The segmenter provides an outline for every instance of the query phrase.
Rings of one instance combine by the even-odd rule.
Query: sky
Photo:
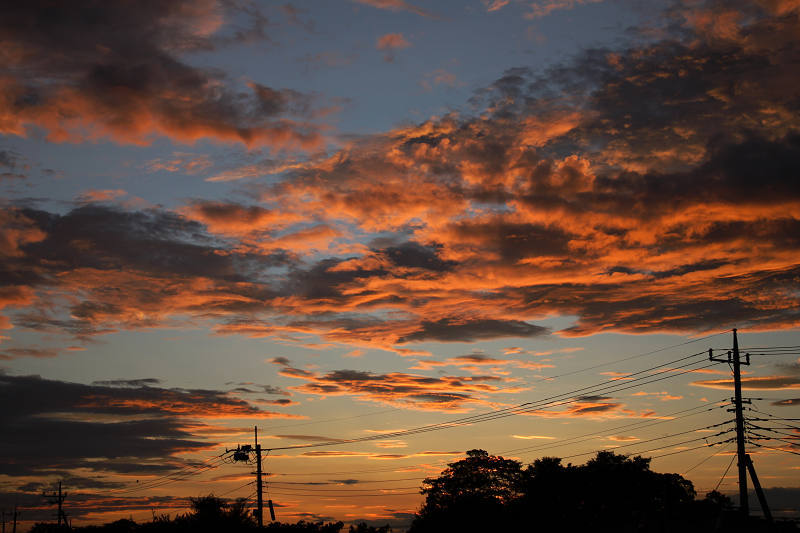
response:
[[[68,494],[64,507],[76,525],[183,512],[192,496],[253,497],[252,465],[223,461],[224,450],[251,443],[256,425],[278,520],[366,520],[403,527],[420,505],[419,484],[475,447],[528,463],[547,455],[580,465],[600,448],[653,457],[654,470],[685,474],[699,491],[737,492],[732,458],[729,367],[708,362],[708,348],[723,356],[732,346],[732,328],[751,357],[743,378],[752,423],[749,447],[761,480],[780,510],[798,502],[800,471],[796,429],[800,399],[800,97],[800,4],[795,0],[535,0],[82,1],[58,3],[30,0],[0,6],[0,372],[0,508],[21,508],[23,529],[54,515],[42,493],[61,481]]]

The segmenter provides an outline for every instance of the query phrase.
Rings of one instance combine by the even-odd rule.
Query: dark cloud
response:
[[[196,438],[187,422],[194,418],[227,416],[244,417],[268,417],[275,414],[260,410],[245,401],[229,397],[225,392],[209,390],[166,389],[128,381],[112,380],[114,386],[80,384],[40,378],[36,376],[12,376],[0,374],[0,420],[6,436],[0,444],[0,454],[3,471],[10,475],[61,473],[82,466],[97,471],[122,472],[158,472],[181,463],[172,456],[181,452],[204,450],[217,444]],[[51,445],[55,437],[59,446]],[[101,457],[104,461],[87,461]]]
[[[442,260],[438,254],[442,247],[441,245],[429,246],[424,246],[415,242],[407,242],[399,245],[386,248],[378,253],[387,257],[395,266],[439,272],[450,271],[456,266],[456,262],[452,261]]]
[[[29,165],[23,164],[20,156],[17,152],[10,150],[0,150],[0,169],[5,168],[5,171],[0,170],[0,183],[4,180],[11,180],[26,179],[27,175],[21,171],[29,171]]]
[[[445,410],[462,409],[470,404],[483,403],[485,397],[503,392],[508,393],[514,389],[499,387],[506,380],[496,376],[451,376],[429,377],[424,375],[395,372],[384,374],[348,369],[334,370],[324,374],[293,368],[287,363],[281,371],[281,375],[305,381],[303,385],[292,387],[295,391],[325,397],[330,396],[347,395],[361,397],[367,400],[426,410]]]
[[[268,21],[259,11],[246,4],[223,2],[176,2],[110,3],[87,0],[61,6],[42,1],[5,4],[0,12],[0,37],[5,44],[4,91],[9,97],[4,100],[7,132],[25,136],[32,125],[48,131],[51,141],[82,140],[88,136],[108,136],[118,141],[142,144],[161,134],[185,143],[204,137],[277,146],[315,146],[321,141],[315,127],[277,116],[294,112],[296,97],[288,98],[283,93],[258,84],[248,91],[237,88],[218,71],[190,66],[179,58],[183,53],[212,50],[231,43],[265,38],[264,29]],[[252,25],[241,29],[225,22],[225,18],[247,19]],[[268,96],[271,90],[279,97]]]
[[[778,406],[789,406],[800,405],[800,398],[788,398],[786,399],[778,400],[771,403],[771,405]]]
[[[70,519],[82,525],[99,514],[117,512],[124,508],[126,513],[143,513],[149,518],[152,511],[160,509],[186,509],[190,503],[189,499],[175,496],[143,496],[129,497],[117,496],[98,486],[92,486],[83,479],[75,476],[66,477],[62,485],[70,495],[64,504],[64,509]],[[29,484],[24,486],[25,490],[11,491],[0,491],[0,508],[11,509],[17,506],[21,511],[21,523],[26,527],[37,522],[51,522],[54,518],[54,507],[48,506],[40,490],[34,488],[39,484]],[[57,490],[57,484],[49,483],[41,485],[48,493]],[[78,488],[80,492],[71,492]]]
[[[464,320],[444,318],[436,321],[422,321],[420,329],[398,339],[397,343],[427,341],[466,342],[504,337],[531,337],[549,335],[549,330],[543,327],[516,320],[480,319],[472,320],[468,319]]]
[[[154,378],[140,378],[138,379],[126,379],[104,380],[92,382],[92,385],[106,386],[111,387],[146,387],[160,384],[161,380]]]
[[[260,336],[317,335],[328,341],[404,352],[397,345],[415,342],[477,341],[510,336],[530,337],[548,332],[529,321],[540,316],[576,316],[563,335],[588,335],[599,332],[702,331],[721,327],[778,328],[797,324],[799,195],[791,176],[800,174],[800,104],[796,96],[797,10],[778,12],[767,4],[738,3],[729,9],[712,2],[683,7],[657,37],[634,37],[618,49],[591,49],[546,71],[515,67],[473,98],[476,113],[446,116],[354,139],[338,152],[286,159],[280,178],[247,189],[256,196],[251,203],[194,201],[177,213],[156,209],[130,212],[91,204],[60,215],[32,209],[4,212],[0,279],[6,286],[29,291],[7,298],[13,325],[44,331],[63,331],[82,338],[127,328],[159,327],[174,320],[211,321],[215,333]],[[39,106],[37,73],[51,68],[64,74],[65,83],[146,91],[155,85],[150,67],[160,65],[169,84],[186,84],[191,95],[197,76],[218,76],[182,65],[180,51],[213,48],[223,27],[197,34],[191,23],[209,16],[203,8],[176,15],[186,5],[144,6],[131,27],[145,35],[140,50],[126,53],[144,57],[143,76],[128,75],[117,65],[126,35],[111,36],[92,19],[74,22],[86,34],[67,47],[57,46],[72,33],[52,21],[19,15],[35,5],[15,11],[8,42],[30,42],[32,47],[15,49],[14,65],[42,62],[30,70],[35,90],[14,105]],[[252,84],[240,101],[271,121],[285,114],[306,115],[312,101],[292,91]],[[98,7],[97,21],[110,22],[129,7]],[[735,12],[725,33],[705,15]],[[45,294],[44,289],[82,297],[65,306]],[[110,60],[97,61],[98,43],[107,47]],[[384,7],[407,9],[406,3],[380,3]],[[364,248],[363,235],[380,236]],[[51,58],[38,53],[46,48],[58,50]],[[302,242],[320,236],[322,246]],[[63,20],[83,16],[77,8]],[[299,377],[309,371],[286,368]],[[270,172],[281,166],[270,159]]]
[[[109,206],[91,205],[77,208],[62,216],[39,211],[25,210],[22,215],[37,222],[36,226],[47,234],[46,239],[29,245],[25,250],[38,264],[47,263],[56,265],[62,269],[91,268],[106,270],[128,268],[157,274],[178,273],[183,275],[217,277],[239,280],[243,277],[237,273],[231,260],[218,253],[219,249],[203,232],[202,226],[172,213],[160,211],[126,211]],[[91,314],[93,310],[88,307],[84,312]]]
[[[360,483],[361,481],[357,479],[334,479],[329,481],[332,483],[348,485],[352,485]]]
[[[16,168],[19,160],[19,154],[13,151],[7,150],[0,150],[0,166],[12,169]]]
[[[273,385],[258,384],[253,382],[227,382],[226,385],[239,385],[234,391],[237,392],[252,393],[291,396],[291,393]],[[256,390],[253,390],[252,387],[256,387]],[[285,363],[288,364],[288,358]],[[274,358],[272,362],[276,362]]]
[[[18,313],[13,322],[22,327],[46,331],[64,331],[82,339],[113,331],[121,324],[125,327],[153,327],[161,323],[163,313],[173,307],[182,307],[191,314],[201,313],[210,315],[261,308],[272,293],[265,282],[270,268],[285,265],[284,254],[232,252],[230,243],[209,236],[202,225],[175,213],[157,210],[129,211],[107,205],[85,205],[61,215],[30,209],[6,210],[19,221],[20,229],[6,228],[7,235],[19,239],[19,235],[34,235],[20,243],[9,243],[9,256],[0,269],[0,283],[10,287],[47,288],[84,296],[83,300],[71,303],[68,317],[54,313],[55,306],[46,306]],[[116,289],[110,292],[103,278],[115,278]],[[205,289],[198,291],[191,287],[201,279]],[[120,281],[119,276],[127,277],[127,281]]]
[[[48,358],[52,358],[58,356],[59,350],[51,348],[44,348],[28,347],[26,348],[8,348],[4,350],[0,350],[0,360],[9,360],[21,357]]]

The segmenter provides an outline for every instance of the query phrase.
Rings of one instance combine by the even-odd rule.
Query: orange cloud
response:
[[[13,290],[27,295],[2,324],[83,338],[119,330],[201,323],[217,333],[269,337],[299,346],[349,345],[352,350],[380,349],[404,355],[427,355],[419,343],[470,342],[509,337],[530,338],[552,333],[537,322],[554,315],[576,317],[574,323],[555,334],[566,337],[613,331],[631,333],[692,332],[727,328],[733,323],[752,331],[800,326],[796,307],[800,197],[786,176],[797,174],[800,149],[792,64],[797,24],[788,4],[766,3],[741,20],[743,45],[732,50],[727,39],[651,41],[629,50],[588,52],[560,66],[558,78],[517,67],[475,94],[476,115],[452,114],[345,141],[340,149],[308,155],[275,156],[275,161],[222,171],[210,179],[250,178],[248,203],[194,200],[176,211],[86,205],[62,215],[24,207],[1,209],[0,251],[13,274]],[[253,109],[213,122],[232,127],[228,120],[306,120],[309,96],[249,83],[242,98]],[[218,109],[204,99],[214,82],[168,61],[189,77],[185,106]],[[121,115],[110,125],[141,136]],[[175,59],[174,42],[150,43]],[[474,372],[493,366],[474,361],[456,366]],[[163,161],[164,167],[185,168],[183,155]],[[49,95],[24,113],[45,113]],[[42,35],[26,37],[38,51],[46,40]],[[180,36],[189,31],[178,19],[169,19]],[[190,128],[192,116],[169,127]],[[94,26],[88,34],[111,38]],[[161,84],[147,94],[158,101]],[[735,92],[729,77],[738,72]],[[548,362],[524,364],[533,370]],[[382,5],[403,9],[404,2]]]
[[[378,40],[376,46],[379,50],[395,50],[409,47],[410,44],[401,33],[391,33],[381,36]]]
[[[497,385],[507,380],[494,376],[445,376],[436,378],[419,375],[396,372],[381,374],[351,370],[338,370],[322,374],[292,367],[286,358],[278,358],[271,361],[281,367],[280,375],[305,381],[303,385],[292,387],[293,391],[322,396],[334,396],[347,395],[361,398],[370,401],[402,406],[408,408],[422,410],[464,411],[471,404],[487,404],[489,396],[519,392],[523,389],[512,387],[501,388]]]
[[[214,233],[241,235],[256,231],[267,233],[284,227],[297,219],[284,213],[263,208],[259,206],[244,206],[239,204],[211,201],[198,201],[180,210],[189,218],[202,222]]]
[[[354,0],[355,2],[381,9],[396,11],[408,11],[426,17],[434,17],[431,13],[426,11],[403,0]]]
[[[104,202],[111,201],[128,194],[127,191],[119,189],[105,189],[103,190],[89,190],[78,195],[77,200],[84,203],[99,202]]]
[[[800,388],[800,376],[792,375],[776,375],[774,376],[746,377],[742,378],[742,390],[791,390]],[[720,379],[718,380],[707,380],[692,382],[692,385],[709,388],[728,390],[733,390],[733,380]]]
[[[379,50],[384,50],[386,53],[384,57],[385,61],[390,62],[394,60],[394,51],[410,47],[411,43],[407,41],[401,33],[390,33],[379,37],[376,44],[376,48]]]

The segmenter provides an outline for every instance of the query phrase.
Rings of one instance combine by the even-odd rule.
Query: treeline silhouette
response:
[[[785,520],[770,524],[760,518],[742,516],[727,496],[714,490],[698,500],[692,482],[677,474],[656,473],[650,469],[650,459],[637,456],[631,457],[603,450],[583,465],[562,464],[562,459],[546,456],[524,467],[521,462],[489,454],[483,450],[470,450],[464,459],[452,463],[437,477],[424,479],[421,490],[426,499],[411,524],[409,533],[534,532],[662,533],[669,532],[691,533],[730,532],[798,532],[797,522]],[[120,520],[104,525],[73,528],[82,533],[212,533],[250,531],[258,529],[245,499],[232,502],[210,495],[191,499],[191,511],[172,518],[168,515],[154,516],[152,521],[139,524],[131,520]],[[301,521],[293,524],[273,522],[262,528],[271,533],[342,533],[343,522],[313,522]],[[376,527],[360,523],[349,527],[349,533],[390,533],[390,526]],[[49,533],[61,530],[56,525],[39,523],[33,527],[32,533]]]
[[[154,515],[152,521],[141,523],[128,519],[121,519],[107,524],[68,528],[50,523],[36,523],[30,533],[62,533],[68,531],[83,533],[218,533],[264,531],[270,533],[341,533],[344,527],[344,522],[322,522],[300,521],[296,523],[272,522],[259,529],[246,500],[240,499],[230,503],[224,499],[211,495],[190,499],[192,510],[183,514],[179,514],[173,518],[166,514]],[[391,533],[390,526],[374,527],[362,522],[349,527],[348,533]]]
[[[482,450],[470,450],[464,459],[450,464],[438,477],[424,479],[422,492],[426,498],[408,533],[459,532],[612,532],[685,533],[723,531],[798,531],[794,522],[774,524],[752,517],[747,520],[736,511],[728,497],[716,491],[709,492],[703,499],[697,499],[692,482],[677,474],[657,473],[651,470],[649,458],[618,455],[610,451],[601,451],[584,465],[563,465],[561,458],[544,457],[523,468],[520,462],[489,454]]]

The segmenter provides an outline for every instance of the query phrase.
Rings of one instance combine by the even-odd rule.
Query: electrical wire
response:
[[[638,455],[652,451],[656,451],[675,446],[679,446],[701,440],[705,440],[711,437],[699,437],[697,438],[691,439],[677,443],[675,443],[645,450],[638,450],[632,453]],[[562,459],[565,459],[593,454],[595,451],[587,452],[563,456]],[[720,433],[713,436],[718,436],[733,431],[733,427],[732,429]],[[706,446],[714,445],[719,443],[707,444]],[[656,441],[661,439],[652,439]],[[704,447],[705,446],[701,446],[696,449]],[[616,447],[621,449],[622,446]],[[670,438],[669,436],[663,438]],[[636,444],[641,444],[637,442]]]
[[[667,373],[673,373],[665,378],[650,379],[652,375],[621,382],[617,379],[605,381],[539,400],[489,412],[456,419],[449,422],[434,424],[393,432],[356,438],[294,445],[279,447],[271,447],[270,450],[286,450],[339,445],[392,438],[478,423],[534,411],[580,401],[580,397],[558,402],[558,399],[573,396],[578,393],[589,394],[616,392],[673,377],[719,364],[713,361],[712,364],[682,372],[677,372],[671,368],[659,371],[655,375]],[[706,352],[700,352],[631,374],[630,376],[639,375],[701,355]],[[632,384],[641,380],[648,380],[643,383]],[[688,366],[698,364],[702,361],[692,363]]]
[[[128,488],[117,489],[108,491],[117,494],[123,494],[156,488],[175,482],[183,481],[192,476],[212,470],[224,464],[224,456],[229,452],[225,452],[217,456],[204,460],[200,465],[188,465],[170,473],[144,482],[135,484]]]
[[[693,413],[689,413],[682,416],[673,416],[691,411],[695,411],[706,406],[705,404],[663,415],[661,419],[640,421],[625,424],[608,429],[601,430],[564,439],[560,439],[550,442],[508,450],[500,453],[502,454],[515,453],[525,451],[531,451],[575,444],[589,440],[598,435],[623,429],[629,429],[640,426],[649,427],[674,421],[709,412],[727,405],[727,403]],[[664,417],[673,417],[668,419]]]
[[[275,485],[300,485],[304,486],[323,485],[342,485],[343,483],[334,481],[328,482],[293,482],[271,481],[268,483]],[[400,481],[419,480],[425,479],[426,475],[425,477],[401,478],[378,480],[362,480],[357,481],[357,484],[377,483],[383,483]]]
[[[334,498],[339,498],[354,497],[363,498],[380,497],[394,496],[417,495],[421,494],[417,492],[392,493],[380,494],[345,494],[326,496],[325,497],[314,494],[308,494],[288,493],[275,491],[273,494],[280,495],[300,497],[305,496],[311,496],[319,498],[323,498],[327,497]]]
[[[377,489],[373,488],[363,489],[348,489],[344,488],[326,489],[306,488],[282,487],[278,487],[278,490],[287,490],[304,492],[310,492],[314,493],[319,492],[325,493],[334,492],[376,492],[376,490],[380,491],[403,490],[417,489],[417,486],[408,486],[406,487],[394,487]]]
[[[220,497],[221,497],[246,487],[252,485],[256,483],[255,481],[250,481],[250,482],[235,488],[222,493],[221,493],[215,496]]]
[[[789,433],[781,431],[779,429],[767,427],[758,426],[753,424],[749,424],[746,419],[745,422],[749,429],[755,429],[767,431],[786,436],[792,437],[796,439],[800,439],[800,433]]]
[[[722,476],[717,484],[714,489],[714,491],[717,491],[721,485],[723,481],[727,475],[733,463],[737,456],[736,454],[732,455],[732,456],[730,461]]]
[[[783,448],[769,447],[771,446],[764,445],[757,442],[750,443],[757,447],[764,448],[772,450],[779,451],[796,455],[800,455],[800,452],[790,451],[792,450],[787,450]]]
[[[730,450],[730,448],[726,448],[721,450],[720,450],[705,458],[688,469],[683,472],[682,476],[686,476],[688,473],[697,468],[714,457],[722,453]]]
[[[653,456],[650,457],[653,459],[660,458],[677,454],[698,450],[700,449],[732,442],[736,438],[732,438],[723,441],[711,443],[703,446],[699,446],[675,451]]]

